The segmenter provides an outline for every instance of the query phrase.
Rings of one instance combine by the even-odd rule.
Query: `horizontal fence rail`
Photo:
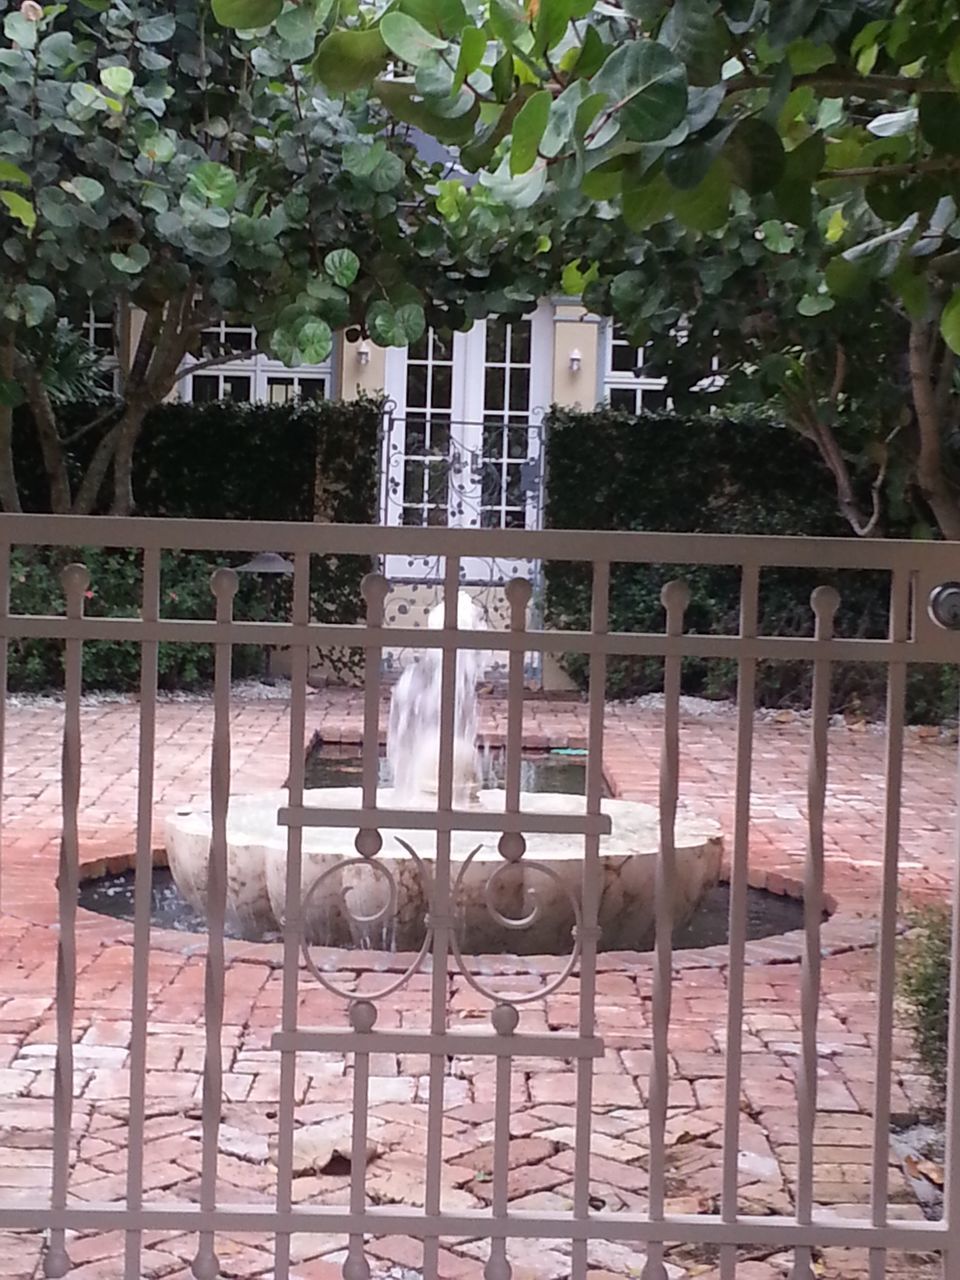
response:
[[[297,1276],[294,1239],[310,1233],[344,1237],[344,1280],[370,1280],[369,1237],[405,1235],[422,1242],[425,1280],[441,1276],[443,1241],[487,1240],[486,1280],[511,1280],[514,1241],[560,1241],[570,1247],[570,1280],[587,1280],[591,1241],[642,1244],[647,1252],[643,1280],[667,1280],[673,1244],[713,1247],[722,1280],[734,1280],[743,1246],[794,1251],[792,1280],[815,1280],[817,1250],[832,1246],[867,1251],[870,1280],[884,1277],[890,1251],[941,1252],[944,1278],[960,1275],[960,1019],[953,1001],[948,1099],[945,1216],[941,1221],[901,1221],[891,1214],[889,1166],[905,708],[909,664],[960,660],[960,638],[950,614],[934,607],[935,593],[960,579],[960,549],[950,544],[571,531],[462,530],[0,515],[0,677],[5,677],[10,642],[43,639],[63,644],[65,678],[56,954],[57,1050],[51,1109],[53,1138],[50,1194],[0,1202],[0,1229],[46,1233],[45,1276],[69,1276],[75,1232],[124,1232],[124,1280],[140,1278],[147,1232],[193,1232],[192,1275],[199,1280],[223,1275],[218,1238],[268,1232],[275,1240],[275,1280]],[[78,939],[79,802],[82,774],[98,765],[83,755],[83,647],[93,641],[133,641],[140,652],[133,946],[127,1164],[122,1201],[82,1202],[71,1195]],[[145,1080],[150,1039],[152,821],[157,760],[158,655],[164,642],[215,646],[204,962],[201,1152],[194,1203],[152,1203],[144,1189]],[[821,1214],[816,1203],[816,1127],[821,1083],[822,925],[827,876],[825,840],[831,686],[836,663],[882,663],[887,677],[885,784],[876,980],[876,1060],[870,1200],[864,1218]],[[799,1042],[796,1047],[797,1142],[794,1212],[768,1215],[742,1212],[739,1177],[755,697],[759,662],[802,661],[814,672],[809,730]],[[238,645],[272,645],[290,650],[289,758],[285,801],[275,817],[284,843],[281,997],[269,1046],[278,1059],[279,1103],[275,1118],[276,1185],[272,1204],[223,1201],[218,1176],[225,1071],[226,918],[230,879],[228,822],[232,803],[231,651]],[[602,840],[612,829],[604,792],[605,692],[610,659],[627,656],[663,659],[663,703],[654,896],[656,938],[650,972],[650,1064],[646,1098],[648,1191],[643,1209],[598,1209],[591,1188],[591,1149],[597,1137],[596,1069],[606,1050],[597,1015],[598,949],[602,934]],[[720,1187],[713,1211],[695,1214],[668,1211],[666,1130],[672,1113],[671,1042],[676,966],[672,940],[682,782],[681,682],[684,658],[733,661],[738,687],[732,827],[728,839],[730,905],[725,1004],[715,1018],[726,1034]],[[357,992],[319,956],[307,938],[306,835],[316,826],[344,830],[347,852],[319,880],[354,866],[379,874],[395,907],[398,878],[384,852],[384,832],[427,833],[429,851],[400,840],[404,868],[423,885],[425,941]],[[507,919],[495,901],[497,877],[520,868],[540,871],[559,898],[566,893],[575,922],[572,949],[534,988],[508,992],[461,950],[458,910],[465,880],[481,863],[454,855],[454,835],[475,832],[497,836],[484,893],[489,912],[511,929],[536,921]],[[533,812],[521,788],[525,654],[585,654],[588,672],[585,794],[579,812]],[[513,1071],[519,1061],[573,1063],[575,1156],[570,1209],[517,1210],[509,1196]],[[384,650],[403,647],[436,652],[439,691],[436,804],[415,809],[380,802],[378,777]],[[304,768],[308,679],[313,652],[333,645],[362,649],[362,767],[352,807],[309,804]],[[425,1140],[423,1207],[376,1204],[369,1194],[367,1158],[371,1062],[382,1053],[424,1058]],[[293,1193],[298,1054],[342,1054],[352,1063],[352,1121],[348,1185],[343,1204],[300,1204]],[[477,814],[458,799],[455,774],[460,657],[490,650],[507,653],[504,809]],[[463,560],[581,563],[590,577],[589,628],[530,627],[531,584],[518,576],[505,584],[506,628],[500,632],[457,625]],[[178,620],[161,616],[161,552],[188,549],[224,560],[267,549],[293,558],[292,593],[285,622],[236,619],[237,574],[227,563],[214,568],[209,620]],[[887,577],[889,632],[885,639],[837,636],[838,591],[819,586],[810,601],[811,635],[763,635],[760,603],[765,569],[882,571]],[[489,1209],[455,1211],[442,1205],[449,1064],[458,1055],[488,1060],[491,1086]],[[88,571],[69,560],[86,547],[142,552],[139,617],[85,617]],[[389,556],[435,557],[443,618],[436,629],[385,625],[385,604],[391,584],[379,570]],[[679,566],[662,594],[664,621],[659,633],[611,630],[612,571],[620,564]],[[359,622],[319,622],[311,616],[310,573],[313,556],[369,558]],[[10,556],[19,548],[62,548],[64,614],[10,613]],[[729,565],[740,574],[740,618],[735,634],[694,634],[687,624],[694,598],[683,576],[691,567]],[[527,845],[551,834],[578,839],[582,854],[576,891]],[[563,1031],[521,1021],[524,1014],[561,989],[573,992],[576,1025]],[[308,986],[343,1000],[344,1024],[318,1027],[302,1022],[301,998]],[[426,1025],[410,1029],[384,1016],[394,995],[416,980],[424,992]],[[483,1013],[468,1029],[453,1024],[449,975],[465,980]],[[956,984],[960,952],[955,929],[952,960]]]

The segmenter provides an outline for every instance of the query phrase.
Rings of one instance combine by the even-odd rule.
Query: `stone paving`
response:
[[[62,708],[56,702],[10,702],[7,718],[0,940],[0,1200],[49,1192],[55,1032],[56,871]],[[831,729],[826,886],[834,913],[824,932],[815,1198],[822,1214],[869,1213],[875,1049],[875,937],[881,875],[884,739],[871,728],[838,724]],[[77,1202],[122,1200],[125,1196],[132,955],[130,926],[81,911],[78,922],[79,972],[76,1017],[75,1153],[70,1192]],[[746,976],[739,1174],[741,1213],[792,1213],[795,1202],[800,981],[799,942],[790,938],[750,944]],[[198,1199],[205,945],[198,936],[154,932],[151,950],[144,1183],[146,1203]],[[670,1037],[667,1207],[670,1212],[717,1212],[720,1192],[725,1055],[726,972],[720,955],[678,952]],[[281,980],[275,948],[233,943],[226,976],[220,1200],[269,1204],[276,1190],[272,1151],[279,1097],[279,1062],[268,1042],[280,1019]],[[607,1050],[596,1066],[591,1176],[594,1208],[644,1210],[646,1204],[652,972],[649,957],[626,953],[601,957],[596,1019]],[[516,1061],[513,1075],[509,1195],[517,1208],[569,1210],[572,1204],[576,1079],[572,1062]],[[752,805],[751,884],[798,896],[804,860],[807,723],[794,715],[757,721]],[[138,709],[133,701],[84,703],[81,856],[87,876],[130,865],[136,807]],[[942,734],[910,730],[905,754],[900,904],[947,896],[952,872],[956,746]],[[428,1090],[426,1059],[378,1053],[371,1063],[370,1199],[383,1204],[422,1205]],[[443,1208],[484,1207],[492,1199],[493,1077],[487,1062],[452,1057],[445,1085]],[[352,1071],[336,1054],[303,1054],[296,1086],[297,1118],[321,1143],[293,1183],[297,1203],[346,1203],[349,1181],[335,1142],[351,1109]],[[155,844],[170,807],[207,801],[212,705],[201,699],[160,703],[157,716]],[[682,801],[732,830],[735,720],[721,711],[682,717]],[[606,721],[605,768],[614,795],[656,802],[661,718],[657,710],[610,706]],[[241,701],[232,713],[234,791],[282,786],[288,759],[286,705],[277,701]],[[530,749],[585,746],[586,711],[578,702],[534,700],[525,705],[524,738]],[[307,727],[334,743],[359,741],[363,713],[356,693],[326,690],[310,695]],[[184,1234],[148,1232],[144,1239],[143,1276],[187,1278],[196,1240]],[[70,1241],[76,1277],[122,1277],[123,1235],[109,1232]],[[906,1123],[929,1097],[904,1034],[897,1031],[891,1092],[894,1117]],[[558,1241],[512,1245],[515,1280],[558,1280],[570,1274],[569,1249]],[[269,1237],[218,1238],[224,1277],[268,1277],[273,1263]],[[293,1240],[294,1275],[302,1280],[339,1277],[343,1240],[313,1236]],[[578,989],[576,979],[523,1011],[522,1028],[541,1032],[575,1027]],[[416,1280],[420,1245],[399,1236],[370,1242],[375,1280]],[[381,1011],[379,1026],[424,1027],[429,1013],[429,976],[418,974]],[[0,1278],[23,1280],[40,1274],[40,1237],[10,1233],[0,1238]],[[638,1276],[644,1256],[635,1246],[600,1243],[590,1248],[591,1280]],[[441,1251],[441,1274],[449,1280],[481,1280],[485,1244],[451,1240]],[[342,1024],[343,1004],[305,977],[299,1003],[302,1024]],[[489,1008],[457,972],[447,977],[451,1023],[475,1027]],[[740,1280],[771,1280],[788,1274],[793,1258],[768,1248],[740,1251]],[[343,983],[360,995],[384,980],[369,956],[339,952]],[[818,1274],[844,1280],[868,1275],[865,1255],[828,1248],[818,1258]],[[711,1252],[680,1247],[667,1252],[672,1276],[717,1276]],[[891,1215],[923,1217],[913,1189],[891,1157]],[[551,961],[489,967],[511,989],[541,982]],[[939,1276],[935,1259],[889,1255],[888,1275]],[[483,734],[494,745],[503,738],[506,706],[491,698],[482,704]]]

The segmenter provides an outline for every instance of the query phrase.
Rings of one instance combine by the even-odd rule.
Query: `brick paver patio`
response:
[[[56,871],[62,708],[54,702],[14,703],[8,709],[0,925],[0,1194],[4,1201],[49,1185],[55,1020]],[[874,937],[880,892],[884,736],[867,727],[832,728],[827,833],[827,888],[836,910],[825,931],[815,1194],[822,1212],[868,1212],[875,1058]],[[125,1192],[132,927],[81,911],[76,1032],[76,1154],[70,1191],[78,1201],[120,1200]],[[800,1024],[798,942],[790,937],[751,944],[746,980],[740,1172],[742,1212],[791,1213],[797,1151],[795,1078]],[[199,1185],[204,942],[197,935],[154,933],[151,967],[144,1181],[147,1202],[196,1199]],[[678,954],[671,1034],[668,1211],[716,1211],[720,1195],[726,986],[722,956],[709,951]],[[268,1043],[279,1022],[281,975],[272,946],[233,944],[227,973],[221,1198],[269,1203],[276,1187],[270,1153],[278,1100],[279,1064]],[[607,1054],[597,1065],[592,1180],[597,1208],[642,1208],[645,1202],[651,975],[648,956],[603,956],[596,1011]],[[800,717],[764,718],[756,726],[751,883],[779,893],[799,893],[804,853],[807,726]],[[575,1080],[572,1063],[518,1064],[514,1077],[510,1196],[518,1206],[568,1209],[572,1199]],[[130,864],[137,791],[137,706],[123,701],[85,703],[81,839],[86,875]],[[946,896],[952,871],[956,747],[946,737],[910,730],[906,754],[901,857],[901,901]],[[377,1154],[367,1170],[371,1197],[382,1203],[422,1204],[427,1104],[426,1061],[379,1054],[372,1063],[370,1097]],[[446,1083],[445,1208],[489,1204],[494,1084],[487,1063],[453,1058]],[[207,801],[212,705],[201,699],[163,702],[158,709],[155,843],[170,807]],[[683,716],[682,800],[732,830],[735,721],[723,712]],[[281,701],[240,701],[232,716],[234,790],[282,786],[287,767],[287,709]],[[626,797],[656,802],[660,719],[655,709],[608,709],[605,760],[610,788]],[[350,1114],[352,1082],[341,1058],[305,1053],[297,1086],[298,1124],[314,1124]],[[525,741],[530,748],[585,745],[586,709],[576,702],[531,701],[525,707]],[[358,741],[363,717],[356,693],[321,691],[309,697],[308,726],[331,742]],[[71,1241],[76,1277],[122,1277],[123,1236],[109,1233]],[[187,1235],[147,1233],[143,1276],[187,1278],[196,1240]],[[270,1276],[271,1240],[246,1236],[217,1242],[226,1277]],[[923,1107],[927,1094],[904,1035],[897,1035],[892,1112],[904,1121]],[[570,1272],[565,1247],[540,1242],[514,1250],[515,1280],[560,1280]],[[339,1277],[343,1240],[312,1237],[293,1241],[299,1280]],[[0,1236],[0,1277],[39,1276],[40,1238],[27,1234]],[[380,1025],[424,1026],[429,977],[419,975],[382,1010]],[[634,1246],[597,1244],[590,1251],[593,1280],[638,1276],[643,1254]],[[420,1246],[398,1237],[371,1243],[379,1277],[416,1277]],[[544,1030],[574,1025],[576,982],[523,1013],[524,1028]],[[349,1179],[333,1166],[294,1179],[297,1202],[345,1202]],[[443,1249],[443,1275],[453,1280],[481,1280],[484,1247],[474,1240]],[[305,1023],[341,1022],[342,1004],[305,978],[300,1003]],[[382,959],[340,952],[346,984],[363,993],[382,983]],[[785,1276],[792,1258],[768,1249],[742,1253],[741,1280]],[[475,1021],[487,1007],[460,976],[450,973],[450,1009],[459,1022]],[[865,1277],[868,1260],[853,1251],[827,1250],[819,1261],[824,1277]],[[681,1247],[667,1254],[675,1275],[715,1276],[716,1257]],[[893,1214],[923,1215],[896,1161],[889,1170]],[[494,744],[504,729],[505,706],[492,698],[483,704],[483,733]],[[939,1275],[932,1260],[890,1257],[890,1274]],[[552,963],[544,959],[526,967],[533,983]]]

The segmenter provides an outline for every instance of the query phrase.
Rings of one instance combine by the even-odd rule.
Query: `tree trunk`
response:
[[[13,454],[13,409],[9,406],[0,404],[0,507],[6,513],[20,513],[22,509],[16,477]],[[0,348],[0,377],[9,382],[14,381],[14,347],[12,338],[7,338]]]
[[[40,373],[30,361],[20,358],[15,358],[18,377],[23,381],[43,459],[48,485],[51,510],[57,514],[69,514],[72,508],[72,495],[66,457],[58,429],[56,413]]]
[[[128,516],[134,511],[134,499],[132,479],[134,452],[141,433],[145,417],[145,410],[131,407],[118,425],[119,432],[113,459],[113,493],[109,513],[115,516]]]
[[[920,491],[945,539],[960,541],[960,506],[957,495],[944,472],[942,448],[942,421],[933,370],[935,348],[937,336],[932,326],[915,321],[911,326],[909,345],[909,360],[912,392],[919,433],[919,449],[917,463],[917,478]]]

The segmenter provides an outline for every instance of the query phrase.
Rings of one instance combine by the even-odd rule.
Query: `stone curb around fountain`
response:
[[[821,928],[821,956],[825,958],[875,947],[879,936],[879,920],[840,910],[835,899],[825,894],[824,905],[828,915]],[[379,973],[401,973],[413,962],[414,954],[373,950],[367,951],[318,946],[310,948],[318,962],[341,961],[330,972]],[[502,954],[480,954],[469,956],[490,976],[541,975],[547,978],[562,972],[569,958],[553,955],[510,956]],[[745,943],[745,961],[748,966],[795,964],[803,959],[806,937],[801,929]],[[252,963],[278,969],[283,967],[284,946],[278,942],[250,942],[224,939],[225,963]],[[730,962],[727,943],[709,947],[674,951],[674,970],[723,969]],[[205,935],[159,928],[151,927],[151,948],[179,954],[205,954]],[[803,902],[803,882],[774,870],[750,869],[749,887]],[[134,853],[84,856],[81,851],[80,882],[134,870]],[[116,943],[134,945],[134,925],[80,909],[87,934],[95,931],[103,944]],[[650,952],[606,951],[595,957],[598,973],[633,972],[654,967],[656,957]],[[157,846],[153,851],[153,866],[167,867],[166,849]],[[461,972],[452,956],[448,961],[448,974]],[[729,883],[728,868],[724,867],[719,883]],[[306,966],[301,955],[298,965],[306,973]],[[579,976],[577,966],[571,976]]]

